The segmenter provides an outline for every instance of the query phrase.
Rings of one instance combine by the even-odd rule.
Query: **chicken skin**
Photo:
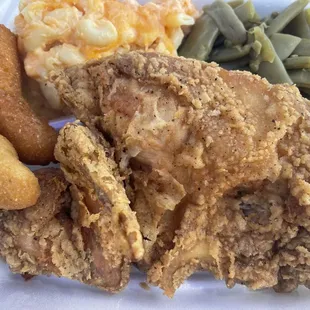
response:
[[[128,190],[132,208],[136,213],[143,237],[145,253],[139,267],[148,271],[148,279],[150,283],[160,286],[168,296],[172,296],[185,279],[198,269],[211,271],[218,279],[225,279],[228,287],[240,282],[252,289],[273,287],[278,291],[291,291],[300,284],[308,286],[310,282],[310,217],[310,156],[310,121],[309,102],[301,96],[297,88],[285,85],[271,85],[264,79],[246,72],[224,70],[215,65],[188,59],[166,56],[154,53],[133,52],[70,68],[52,76],[61,98],[81,121],[93,131],[98,130],[111,138],[115,149],[115,157],[122,175],[127,175]]]
[[[111,284],[113,288],[123,288],[129,280],[130,262],[142,259],[144,252],[140,227],[134,212],[130,209],[128,200],[116,163],[112,160],[113,151],[105,140],[99,134],[95,135],[91,133],[89,129],[75,124],[69,124],[61,130],[55,150],[55,156],[60,162],[66,178],[72,185],[71,190],[74,207],[74,216],[82,226],[89,246],[89,250],[93,253],[93,263],[100,276],[106,283],[108,291]]]
[[[118,292],[126,286],[129,278],[131,256],[144,254],[137,252],[133,254],[128,250],[125,258],[115,250],[116,246],[111,243],[115,241],[107,223],[112,217],[108,215],[109,210],[91,213],[82,208],[80,200],[72,200],[68,183],[60,169],[43,169],[34,173],[39,179],[41,190],[41,195],[36,205],[27,209],[19,211],[0,211],[0,254],[6,261],[13,272],[29,276],[45,274],[46,275],[54,275],[80,281],[86,284],[91,285],[110,292]],[[81,195],[73,185],[72,192],[77,196]],[[131,240],[134,245],[134,231]],[[106,224],[106,230],[101,227]],[[124,225],[127,221],[124,217]],[[119,239],[123,238],[120,234]],[[89,202],[91,198],[87,198]]]

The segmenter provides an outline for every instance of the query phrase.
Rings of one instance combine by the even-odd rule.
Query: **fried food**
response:
[[[22,97],[18,98],[4,91],[0,91],[0,133],[10,140],[16,149],[22,162],[34,165],[45,165],[55,160],[53,153],[56,141],[57,141],[57,133],[53,128],[48,125],[47,121],[37,117],[28,104]]]
[[[12,94],[16,94],[17,96],[21,96],[22,83],[21,72],[21,65],[19,60],[18,51],[16,47],[16,36],[8,29],[4,25],[0,25],[0,40],[1,44],[0,55],[0,89]]]
[[[41,188],[41,195],[36,205],[27,209],[19,211],[0,211],[0,254],[6,261],[14,273],[30,275],[54,275],[76,280],[111,292],[116,292],[122,289],[129,279],[129,266],[125,262],[120,267],[120,273],[115,273],[111,267],[112,261],[108,262],[103,259],[103,249],[98,242],[103,240],[100,231],[92,225],[88,225],[93,221],[97,221],[108,228],[108,223],[104,221],[102,214],[82,214],[84,210],[78,210],[80,204],[72,202],[68,183],[65,179],[60,169],[49,169],[38,170],[35,173],[39,180]],[[116,256],[113,261],[117,260]]]
[[[18,156],[12,145],[7,139],[0,135],[0,209],[12,210],[19,209],[23,209],[34,205],[37,201],[40,195],[40,187],[37,179],[31,171],[19,161]]]
[[[16,39],[15,35],[2,25],[0,25],[0,43],[1,41],[0,61],[0,134],[6,137],[14,146],[18,154],[21,161],[27,164],[45,165],[54,160],[54,148],[57,138],[57,134],[55,130],[48,125],[47,121],[36,116],[26,100],[22,97],[21,74],[21,70],[18,56]]]
[[[146,251],[142,267],[148,270],[148,281],[159,286],[171,297],[185,279],[198,269],[210,270],[218,279],[225,279],[229,288],[239,282],[253,289],[273,287],[278,291],[291,291],[299,285],[309,286],[310,280],[309,241],[310,183],[309,146],[310,118],[309,101],[303,98],[296,87],[285,85],[271,85],[265,80],[246,72],[223,70],[216,65],[183,58],[165,56],[154,53],[132,52],[66,70],[52,77],[61,97],[81,121],[91,128],[96,128],[112,137],[120,169],[132,172],[128,181],[132,189],[131,201],[141,227]]]
[[[140,260],[144,253],[140,228],[135,215],[129,206],[129,200],[126,195],[122,180],[119,174],[117,166],[113,159],[112,149],[102,137],[93,135],[90,130],[77,124],[66,125],[61,131],[55,150],[55,154],[67,179],[72,185],[71,189],[75,207],[75,216],[84,228],[85,232],[92,241],[89,245],[91,251],[95,251],[94,262],[100,270],[101,277],[106,281],[107,289],[115,291],[122,289],[129,281],[130,262]]]

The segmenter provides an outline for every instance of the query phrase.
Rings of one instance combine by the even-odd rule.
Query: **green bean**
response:
[[[278,12],[273,12],[273,13],[262,20],[262,22],[266,23],[265,24],[269,26],[270,24],[279,14]]]
[[[304,10],[305,14],[305,17],[308,24],[309,26],[310,24],[310,9],[306,9]]]
[[[252,2],[253,1],[247,1],[247,2],[235,9],[235,12],[238,17],[242,22],[247,30],[261,24],[261,19],[259,15],[258,15]]]
[[[250,62],[250,67],[252,71],[257,72],[261,76],[266,78],[269,82],[274,84],[279,83],[284,83],[293,84],[282,62],[276,52],[271,42],[261,27],[254,27],[250,32],[249,36],[250,41],[255,41],[251,44],[254,51],[251,56],[252,56],[252,60]]]
[[[184,57],[197,59],[199,60],[203,60],[207,59],[213,47],[215,41],[219,34],[219,29],[211,17],[205,14],[198,19],[192,29],[192,30],[187,38],[180,48],[179,51],[179,55]]]
[[[254,27],[258,26],[262,24],[261,19],[257,13],[255,13],[253,17],[253,18],[248,21],[244,23],[245,28],[248,30]]]
[[[304,56],[310,56],[310,40],[308,39],[302,39],[300,43],[293,52],[293,55]]]
[[[225,37],[236,45],[245,43],[247,39],[247,35],[246,30],[243,24],[239,19],[232,8],[225,2],[221,0],[217,0],[209,8],[206,13],[214,20],[220,31]]]
[[[285,33],[288,33],[293,35],[298,36],[302,38],[310,39],[310,29],[306,16],[306,11],[303,11],[295,17],[287,26],[284,30]]]
[[[236,46],[229,48],[220,48],[214,49],[210,55],[210,61],[213,61],[219,63],[232,61],[243,57],[249,54],[251,47],[250,45],[247,45],[243,46]]]
[[[235,0],[233,1],[229,1],[227,4],[229,5],[234,9],[238,7],[244,3],[244,1],[242,0]]]
[[[273,46],[281,61],[282,61],[288,58],[293,52],[299,44],[301,42],[301,38],[287,34],[283,34],[275,33],[275,34],[271,36],[270,41],[272,42]]]
[[[302,56],[298,57],[293,57],[289,58],[284,61],[284,66],[285,64],[286,69],[310,69],[310,57],[308,56]]]
[[[260,22],[260,18],[258,14],[256,13],[255,8],[252,2],[253,1],[247,1],[234,9],[234,11],[237,16],[240,20],[241,22],[245,24],[245,23],[250,22],[256,23]],[[212,5],[207,5],[203,7],[204,12],[207,13],[211,6]]]
[[[283,83],[287,83],[291,85],[293,84],[293,83],[284,66],[282,62],[278,56],[277,55],[272,63],[266,62],[262,62],[260,65],[257,73],[261,76],[266,78],[270,83],[274,84]]]
[[[234,9],[243,4],[245,2],[242,0],[232,0],[234,1],[230,1],[226,3]],[[212,5],[204,5],[203,7],[203,11],[206,12],[207,12],[207,11],[210,7]]]
[[[309,88],[310,88],[310,71],[308,70],[302,69],[304,70],[290,70],[289,73],[291,80],[292,78],[293,83],[297,85],[298,87]]]
[[[182,45],[179,50],[179,55],[190,58],[195,58],[201,60],[207,59],[215,43],[216,37],[220,40],[215,45],[223,44],[224,39],[220,39],[221,36],[218,38],[219,34],[219,30],[212,19],[204,14],[198,19],[189,36]],[[242,22],[246,22],[250,20],[255,20],[256,16],[255,9],[251,1],[249,1],[236,8],[236,14]],[[205,7],[204,10],[205,10],[210,7]]]
[[[231,47],[237,46],[231,41],[226,39],[225,41],[224,39],[224,47],[229,48],[233,48]]]
[[[252,59],[250,63],[250,67],[252,71],[257,72],[259,68],[261,62],[267,62],[272,63],[276,57],[276,53],[271,42],[262,29],[263,26],[257,27],[259,26],[252,28],[249,32],[249,43],[252,47],[251,56]]]
[[[246,67],[249,68],[245,71],[250,71],[250,68],[248,67],[250,60],[248,55],[244,57],[234,61],[223,63],[218,64],[225,69],[230,70],[241,70],[241,69]]]
[[[266,32],[267,35],[270,36],[275,33],[280,32],[287,26],[289,22],[299,14],[301,13],[301,12],[306,6],[309,2],[309,0],[298,0],[294,2],[289,6],[274,19],[270,24]]]
[[[251,1],[247,1],[247,2],[243,4],[236,8],[234,9],[235,13],[242,23],[245,23],[251,21],[255,21],[257,18],[257,14],[255,10],[255,8],[252,2]]]

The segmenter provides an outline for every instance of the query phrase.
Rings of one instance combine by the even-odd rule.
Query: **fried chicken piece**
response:
[[[131,52],[66,70],[52,77],[62,98],[78,118],[91,128],[95,128],[110,135],[116,148],[116,157],[122,171],[131,170],[132,207],[136,212],[143,236],[146,252],[142,265],[148,272],[148,281],[163,288],[167,296],[172,296],[185,279],[198,269],[210,270],[218,279],[225,279],[230,288],[236,283],[242,283],[253,289],[274,287],[278,290],[292,290],[300,284],[308,285],[310,263],[306,258],[309,254],[306,242],[308,235],[303,232],[309,228],[310,198],[309,170],[309,141],[310,123],[309,102],[301,96],[297,88],[285,85],[271,85],[266,80],[247,72],[227,71],[215,65],[188,59],[165,56],[153,53]]]
[[[76,216],[92,238],[91,246],[96,250],[95,263],[102,266],[102,277],[109,280],[116,285],[123,280],[125,286],[129,277],[130,262],[140,260],[143,256],[144,252],[139,224],[135,215],[129,207],[129,200],[126,195],[122,180],[119,174],[117,166],[113,159],[112,149],[102,137],[93,135],[88,128],[75,124],[69,124],[61,130],[55,150],[55,156],[60,161],[62,169],[67,179],[72,185],[71,191],[75,201]]]
[[[111,263],[102,260],[102,249],[97,240],[102,240],[101,232],[86,224],[103,216],[95,214],[83,214],[78,218],[79,207],[76,202],[71,208],[72,200],[68,183],[59,169],[44,169],[34,172],[39,180],[41,188],[41,195],[36,205],[21,211],[0,211],[0,254],[6,261],[13,272],[25,275],[54,275],[76,280],[111,292],[117,292],[125,286],[129,277],[129,266],[124,263],[120,268],[120,274],[114,274],[110,267]]]
[[[9,265],[12,271],[16,273],[36,275],[43,274],[54,274],[71,278],[78,278],[87,265],[80,253],[80,249],[82,249],[81,234],[77,227],[73,227],[73,223],[70,217],[71,197],[69,191],[69,184],[65,181],[64,177],[59,169],[43,169],[35,172],[36,177],[38,178],[41,189],[41,195],[35,206],[19,211],[0,211],[0,254],[6,261]],[[76,244],[72,241],[75,240]]]

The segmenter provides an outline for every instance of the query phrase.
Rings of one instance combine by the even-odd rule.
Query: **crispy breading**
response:
[[[75,124],[68,124],[61,130],[55,150],[55,156],[60,161],[62,169],[67,179],[72,185],[71,189],[74,200],[74,215],[83,227],[97,237],[92,242],[91,249],[97,253],[94,262],[100,272],[101,276],[106,282],[107,289],[120,290],[126,285],[129,279],[130,262],[140,260],[144,253],[140,228],[134,212],[130,209],[129,200],[126,195],[122,179],[119,174],[117,166],[113,159],[113,153],[107,142],[99,134],[93,135],[88,128]]]
[[[118,292],[128,283],[130,267],[128,263],[131,252],[127,252],[127,258],[120,262],[117,270],[113,269],[113,263],[119,263],[119,257],[110,257],[109,254],[118,255],[117,251],[106,253],[105,243],[115,247],[112,243],[109,234],[104,234],[105,228],[110,233],[107,213],[109,213],[108,207],[99,214],[83,214],[84,210],[80,205],[82,201],[73,201],[70,194],[69,184],[60,169],[44,169],[34,172],[39,180],[41,188],[41,195],[36,205],[27,209],[19,211],[0,211],[0,254],[8,264],[13,272],[28,276],[39,275],[54,275],[80,281],[86,284],[91,285],[110,292]],[[109,258],[108,262],[103,258]]]
[[[154,53],[132,52],[89,63],[84,66],[70,68],[52,77],[61,97],[79,119],[91,128],[96,128],[111,136],[120,168],[127,173],[131,170],[132,207],[136,212],[143,236],[146,251],[142,265],[148,272],[149,282],[162,287],[168,296],[172,296],[185,279],[198,269],[210,270],[218,279],[225,279],[230,288],[236,283],[242,283],[253,289],[274,287],[278,290],[292,290],[300,284],[308,285],[310,264],[307,258],[309,250],[305,229],[309,228],[310,185],[309,180],[310,166],[308,156],[310,151],[309,134],[310,122],[309,101],[303,98],[296,87],[285,85],[271,85],[266,80],[247,72],[227,71],[214,64],[209,64],[191,59],[171,57]]]

